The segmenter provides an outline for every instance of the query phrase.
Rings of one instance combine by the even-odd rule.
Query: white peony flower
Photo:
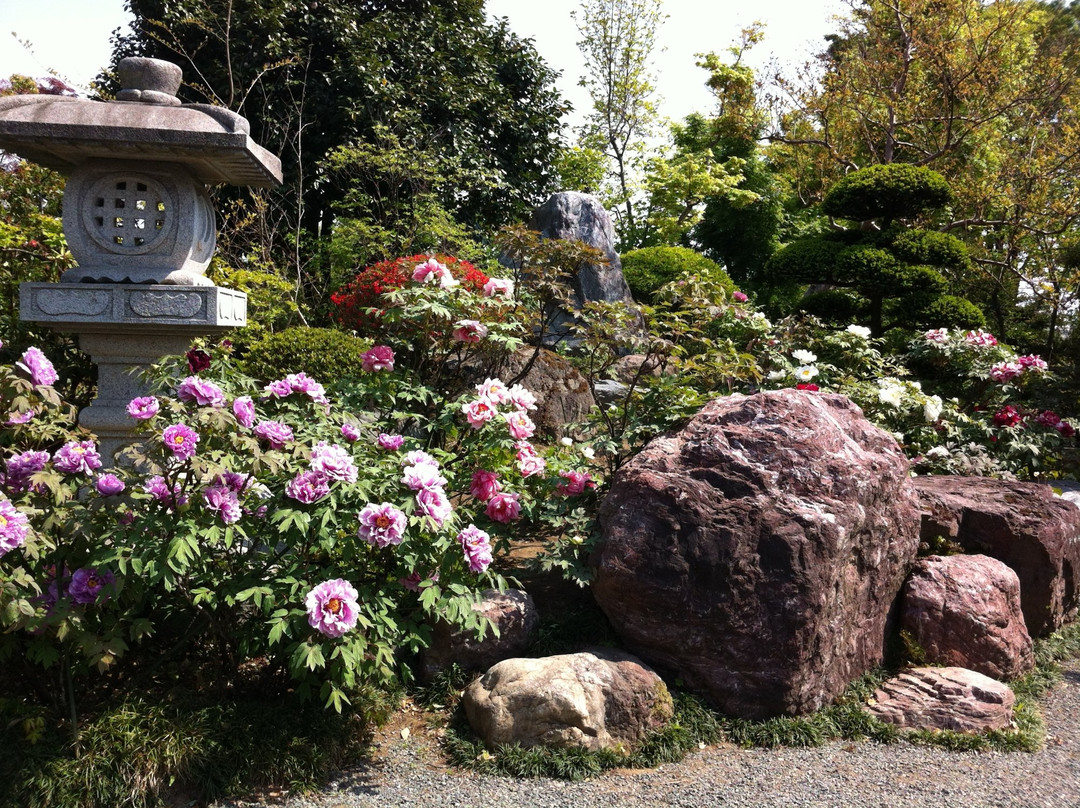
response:
[[[800,349],[792,352],[792,357],[801,365],[812,365],[817,359],[817,355],[809,351]]]
[[[805,365],[795,369],[794,374],[796,379],[800,382],[810,382],[819,372],[817,368],[811,365]]]
[[[867,340],[871,334],[871,330],[866,327],[853,324],[846,327],[846,332]]]
[[[903,400],[903,388],[895,382],[886,382],[879,388],[878,395],[879,401],[883,404],[887,404],[898,409],[902,406]]]
[[[926,421],[932,423],[937,421],[941,414],[943,407],[942,399],[938,395],[928,396],[924,404],[924,416]]]

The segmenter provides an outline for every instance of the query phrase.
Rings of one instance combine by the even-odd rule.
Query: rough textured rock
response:
[[[977,672],[957,667],[939,668],[914,668],[887,681],[874,694],[873,701],[866,709],[879,719],[906,729],[943,729],[967,732],[1007,728],[1011,722],[1015,696],[1008,686]]]
[[[520,383],[534,394],[537,400],[537,409],[530,414],[540,434],[547,437],[560,438],[565,434],[566,425],[582,422],[596,403],[586,378],[564,358],[546,348],[541,350]],[[528,347],[519,350],[505,359],[499,369],[500,378],[512,379],[524,370],[533,356],[534,348]]]
[[[604,648],[591,651],[536,659],[509,659],[495,665],[466,689],[463,702],[470,724],[487,745],[509,744],[581,747],[591,750],[634,747],[649,731],[661,728],[672,716],[672,701],[664,682],[652,671],[631,656]]]
[[[986,555],[1002,561],[1016,572],[1020,583],[1021,605],[1028,631],[1034,637],[1051,633],[1076,616],[1078,606],[1077,577],[1080,572],[1080,510],[1073,504],[1055,496],[1048,485],[975,477],[927,476],[915,478],[914,484],[922,505],[922,539],[927,542],[944,537],[962,546],[967,552]]]
[[[474,632],[453,630],[443,621],[433,627],[432,644],[421,654],[421,674],[428,682],[440,671],[455,663],[465,670],[485,670],[499,661],[518,656],[530,647],[535,640],[539,624],[539,616],[532,598],[526,592],[519,590],[487,590],[482,595],[481,602],[472,607],[493,622],[498,631],[497,635],[488,631],[482,640],[477,640]]]
[[[614,247],[614,230],[610,216],[595,197],[577,192],[560,192],[553,195],[533,213],[528,228],[540,232],[543,237],[551,239],[579,240],[603,252],[608,260],[607,265],[586,265],[578,271],[574,281],[575,305],[579,307],[588,301],[632,302],[631,294],[622,272],[621,261]]]
[[[1015,572],[1002,562],[984,555],[959,555],[955,556],[932,556],[918,560],[904,586],[901,610],[901,625],[923,652],[925,663],[967,668],[997,679],[1013,679],[1034,669],[1033,646],[1020,609],[1020,584]]]
[[[654,440],[620,472],[599,511],[605,540],[598,554],[594,596],[629,649],[662,670],[673,672],[728,714],[751,718],[811,712],[829,703],[855,678],[882,660],[887,617],[917,551],[918,511],[908,480],[908,465],[891,435],[869,424],[857,406],[844,397],[785,390],[746,396],[732,396],[711,402],[678,433]]]

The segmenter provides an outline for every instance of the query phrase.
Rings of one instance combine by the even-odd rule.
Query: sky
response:
[[[755,48],[751,64],[759,67],[773,54],[783,62],[800,63],[820,49],[825,34],[835,29],[832,16],[845,10],[843,0],[754,0],[753,4],[728,0],[663,0],[662,8],[668,16],[656,37],[662,50],[654,55],[654,69],[662,114],[677,121],[693,111],[711,112],[712,99],[704,85],[705,72],[695,66],[695,54],[710,51],[722,52],[736,40],[741,29],[756,21],[765,22],[766,39]],[[122,0],[0,0],[0,76],[20,73],[38,76],[53,72],[77,86],[85,86],[109,60],[109,36],[114,29],[128,26]],[[488,15],[509,18],[511,29],[520,36],[533,39],[538,51],[551,67],[562,72],[558,87],[577,110],[570,123],[576,123],[589,106],[588,93],[577,84],[582,77],[581,57],[576,44],[580,37],[570,13],[580,5],[579,0],[487,0]]]

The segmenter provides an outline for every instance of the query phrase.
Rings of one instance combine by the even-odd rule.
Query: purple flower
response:
[[[224,406],[225,398],[223,391],[215,384],[195,376],[188,376],[180,384],[176,395],[181,401],[194,402],[200,406],[211,406],[216,408]]]
[[[164,503],[170,510],[174,507],[179,507],[187,504],[187,497],[181,493],[183,489],[179,483],[174,483],[171,489],[163,476],[153,476],[148,479],[144,486],[144,491],[148,493],[158,501]]]
[[[160,406],[156,398],[152,396],[145,396],[132,399],[127,406],[127,412],[130,417],[139,420],[146,420],[152,418],[159,412]]]
[[[404,443],[404,437],[397,434],[380,433],[376,441],[376,445],[380,448],[389,451],[395,451],[401,448]]]
[[[358,532],[358,536],[373,545],[382,548],[392,544],[396,545],[401,543],[407,524],[407,519],[404,513],[389,503],[367,503],[358,515],[360,525]]]
[[[300,473],[286,485],[286,496],[305,504],[311,504],[323,498],[329,494],[329,485],[326,477],[315,471],[307,470]]]
[[[223,486],[236,493],[241,493],[246,489],[252,487],[255,483],[254,478],[232,471],[227,471],[214,479],[214,485],[218,485]]]
[[[89,474],[101,467],[102,463],[93,441],[71,442],[66,444],[53,455],[53,466],[59,471],[66,474],[84,473]]]
[[[236,492],[229,487],[217,485],[213,485],[203,490],[203,497],[207,510],[219,514],[225,524],[232,524],[240,519],[242,512]]]
[[[165,447],[179,459],[184,460],[191,458],[195,453],[197,444],[200,438],[196,432],[183,423],[169,426],[164,430],[162,437]]]
[[[417,465],[406,467],[401,481],[412,490],[431,489],[440,488],[446,485],[446,479],[441,475],[437,466],[429,463],[422,463]]]
[[[115,579],[112,571],[82,568],[75,571],[72,575],[70,584],[68,588],[68,594],[74,603],[85,604],[92,604],[99,601],[102,589],[113,584]]]
[[[263,389],[265,392],[274,397],[283,398],[289,396],[293,392],[291,383],[285,379],[273,381]]]
[[[319,584],[307,594],[305,601],[310,626],[327,637],[338,638],[355,627],[357,621],[359,608],[357,591],[351,584],[341,579],[332,579]]]
[[[11,426],[15,426],[25,424],[32,420],[36,414],[36,410],[30,409],[20,413],[18,412],[10,414],[6,421],[6,425]]]
[[[341,431],[342,438],[351,442],[358,440],[361,436],[360,430],[357,424],[351,421],[347,421],[342,424],[340,431]]]
[[[417,493],[416,500],[420,512],[429,517],[435,522],[437,526],[441,527],[452,512],[452,507],[444,492],[441,488],[424,488]]]
[[[44,469],[50,458],[48,452],[27,450],[8,459],[5,464],[6,485],[11,493],[22,493],[28,490],[30,477],[34,474]]]
[[[339,445],[333,444],[328,445],[324,441],[320,441],[312,450],[311,461],[311,469],[331,479],[353,484],[357,478],[357,470],[347,449]]]
[[[457,539],[461,545],[470,570],[475,573],[483,573],[492,562],[492,553],[489,534],[471,524],[459,533]]]
[[[420,585],[425,579],[418,571],[413,571],[409,576],[399,579],[399,583],[405,588],[411,591],[419,591]],[[439,581],[439,574],[436,570],[426,579],[436,583]]]
[[[101,496],[114,496],[124,491],[126,487],[125,483],[112,473],[108,473],[98,477],[95,483],[96,489]]]
[[[374,372],[386,370],[391,371],[394,369],[394,362],[395,356],[393,350],[387,346],[374,346],[362,355],[362,369],[367,372]]]
[[[251,396],[243,396],[234,400],[232,408],[234,415],[239,423],[246,428],[251,428],[254,422],[255,414],[254,404]]]
[[[29,347],[22,355],[16,366],[27,373],[35,385],[42,386],[51,385],[57,381],[58,376],[52,364],[40,349],[36,347]]]
[[[278,449],[283,448],[286,442],[293,440],[294,436],[290,427],[282,422],[276,421],[269,420],[261,421],[254,429],[254,434],[261,439],[265,440],[270,444],[271,448]]]
[[[187,361],[190,374],[195,375],[209,368],[211,363],[211,359],[210,355],[201,349],[192,348],[184,355]]]
[[[307,395],[314,401],[318,403],[327,403],[324,387],[320,384],[309,377],[303,372],[295,374],[290,374],[286,377],[285,381],[289,383],[292,391],[302,393]]]
[[[0,557],[24,543],[29,530],[28,519],[26,515],[18,511],[9,500],[0,500]]]

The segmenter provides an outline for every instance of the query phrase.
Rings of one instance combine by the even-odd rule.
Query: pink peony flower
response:
[[[112,571],[83,568],[77,570],[72,574],[68,592],[73,602],[80,604],[92,604],[99,601],[103,589],[113,584],[115,580]]]
[[[471,480],[470,489],[472,496],[481,501],[486,502],[490,500],[493,496],[501,491],[501,485],[498,480],[498,475],[496,472],[479,469],[474,472]]]
[[[51,385],[57,381],[58,375],[50,361],[38,347],[28,347],[15,366],[27,373],[34,385],[41,386]]]
[[[965,342],[969,345],[977,347],[992,347],[998,344],[997,339],[990,333],[979,330],[967,332],[964,336]]]
[[[5,422],[7,426],[15,426],[25,424],[31,421],[36,415],[36,410],[30,409],[22,413],[16,412],[9,415]]]
[[[95,483],[95,487],[98,493],[102,496],[114,496],[123,492],[126,487],[125,483],[112,473],[108,473],[98,477]]]
[[[1017,426],[1022,421],[1022,415],[1017,409],[1010,405],[1004,407],[992,416],[993,423],[997,426],[1005,428],[1011,428]]]
[[[356,626],[359,611],[358,594],[355,588],[343,579],[332,579],[319,584],[306,595],[305,602],[309,625],[324,635],[333,638],[339,638]]]
[[[177,391],[177,398],[182,401],[195,403],[200,406],[223,407],[226,400],[223,392],[216,384],[195,376],[188,376],[180,384]]]
[[[491,278],[483,285],[483,292],[484,296],[489,297],[502,296],[508,298],[512,298],[514,294],[514,282],[510,279]]]
[[[461,342],[472,343],[478,343],[488,335],[488,327],[475,320],[461,320],[456,323],[452,333],[454,339]]]
[[[433,258],[429,259],[415,268],[412,276],[413,280],[422,283],[437,284],[442,288],[447,289],[455,287],[459,284],[447,267]]]
[[[735,290],[732,295],[733,299],[737,302],[743,303],[749,300],[748,296],[744,293],[740,291]]]
[[[360,524],[358,531],[358,536],[374,546],[381,548],[391,545],[397,545],[401,543],[407,526],[407,518],[403,512],[389,503],[368,503],[360,512],[358,516]]]
[[[296,475],[286,486],[286,496],[305,504],[311,504],[329,495],[329,484],[327,479],[316,471],[306,470]]]
[[[242,512],[237,493],[229,487],[221,485],[213,485],[203,490],[203,499],[208,511],[219,514],[224,524],[232,524],[240,519]]]
[[[535,395],[530,391],[518,383],[508,389],[509,401],[516,409],[531,411],[537,409],[537,400]]]
[[[400,450],[404,443],[404,437],[400,435],[394,434],[380,433],[376,440],[376,445],[383,450],[392,451]]]
[[[347,421],[342,424],[340,431],[343,438],[344,439],[351,442],[357,441],[361,436],[361,432],[359,426],[355,423],[351,421]]]
[[[512,412],[504,414],[503,417],[507,424],[510,435],[516,440],[523,440],[532,437],[536,429],[535,425],[524,410],[516,410]]]
[[[254,402],[250,396],[242,396],[234,400],[232,407],[233,412],[239,424],[247,428],[251,428],[254,422],[255,416]]]
[[[147,420],[157,415],[160,409],[159,403],[155,397],[151,396],[144,396],[132,399],[127,406],[127,412],[129,416],[137,420]]]
[[[819,386],[814,383],[799,383],[795,386],[797,390],[814,391],[819,391]]]
[[[457,535],[457,539],[462,547],[466,561],[471,571],[478,574],[484,572],[492,562],[492,553],[489,534],[471,524]]]
[[[543,472],[546,467],[546,461],[540,456],[536,452],[533,446],[527,442],[523,441],[515,445],[517,450],[516,455],[517,464],[522,477],[528,477]]]
[[[556,491],[563,496],[572,496],[579,495],[587,489],[595,488],[595,483],[587,472],[567,471],[563,471],[558,474],[566,481],[556,486]]]
[[[169,426],[163,432],[162,437],[165,447],[179,459],[184,460],[191,458],[196,453],[196,445],[199,440],[199,436],[193,429],[182,423]]]
[[[312,449],[311,460],[311,469],[330,479],[353,484],[357,478],[357,470],[347,449],[342,446],[321,441]]]
[[[12,503],[5,499],[0,499],[0,556],[23,545],[29,531],[28,517],[16,509]]]
[[[265,420],[256,425],[253,432],[257,437],[268,442],[273,449],[282,449],[286,443],[294,439],[293,431],[288,425],[282,422],[270,420]]]
[[[435,489],[444,487],[447,482],[440,472],[438,466],[430,463],[422,463],[406,467],[401,481],[411,489],[415,491],[425,489]]]
[[[495,406],[508,403],[511,399],[509,390],[501,380],[489,377],[483,382],[477,385],[475,389],[479,398],[485,399],[491,404]]]
[[[421,450],[414,450],[407,453],[401,463],[403,466],[408,465],[415,465],[426,464],[438,467],[438,462],[433,456],[426,452]]]
[[[1021,365],[1015,362],[1003,362],[996,363],[992,366],[989,372],[990,379],[997,382],[1007,382],[1021,375],[1024,369]]]
[[[102,465],[100,457],[93,441],[73,442],[66,444],[53,455],[53,466],[59,471],[66,474],[74,474],[79,473],[90,474]]]
[[[1056,428],[1061,419],[1059,415],[1055,412],[1047,410],[1040,413],[1033,419],[1040,424],[1052,428]]]
[[[1043,372],[1047,370],[1048,366],[1046,362],[1037,355],[1025,355],[1017,357],[1017,362],[1025,371],[1034,372]]]
[[[519,495],[515,493],[509,493],[501,492],[492,497],[488,502],[485,511],[486,515],[495,522],[508,523],[518,518],[520,513]]]
[[[182,489],[180,483],[174,483],[171,489],[163,476],[153,476],[148,479],[144,486],[144,491],[154,497],[154,499],[166,505],[170,510],[175,507],[181,507],[187,504],[187,497],[181,493]]]
[[[444,492],[441,488],[424,488],[417,493],[416,498],[419,511],[433,520],[440,528],[452,512],[452,507]]]
[[[434,572],[425,579],[419,572],[415,571],[406,577],[399,579],[399,583],[405,588],[411,591],[419,591],[421,585],[426,579],[431,581],[436,584],[439,579],[439,575],[438,570]]]
[[[487,398],[479,398],[470,401],[462,406],[462,410],[465,414],[470,426],[475,429],[478,429],[493,418],[496,414],[495,406]]]
[[[949,340],[948,329],[944,328],[940,328],[925,332],[924,339],[930,343],[943,344]]]
[[[362,355],[362,369],[367,372],[389,371],[393,371],[395,355],[392,349],[387,346],[374,346]]]
[[[280,379],[272,382],[264,388],[264,392],[271,397],[282,398],[288,397],[293,391],[292,384],[286,379]]]

